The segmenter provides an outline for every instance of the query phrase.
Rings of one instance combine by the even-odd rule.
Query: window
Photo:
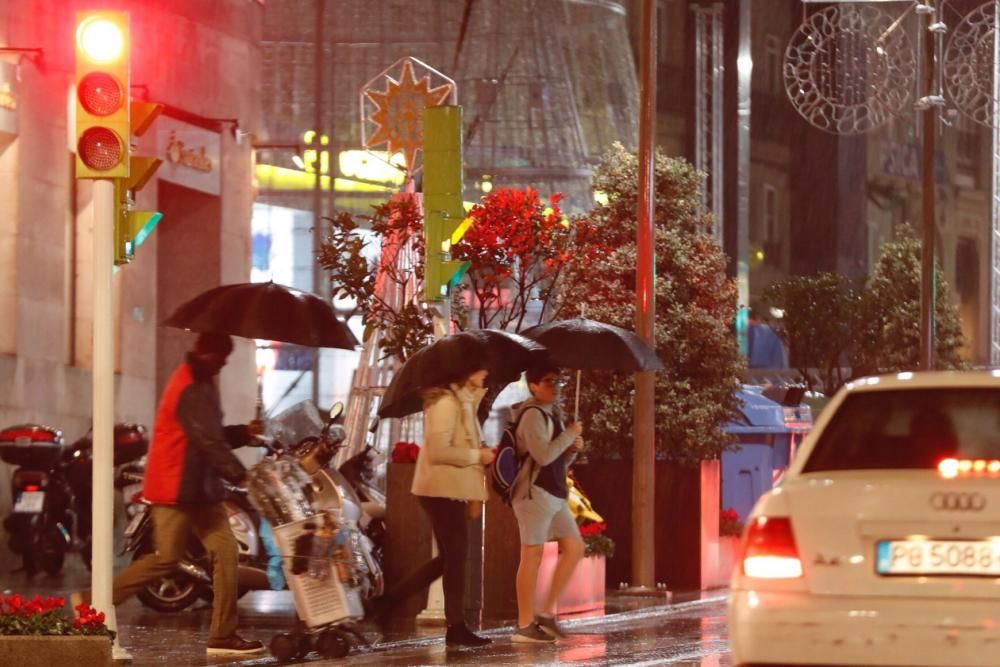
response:
[[[761,238],[762,241],[773,242],[778,241],[780,234],[778,216],[778,200],[776,188],[770,185],[763,185],[763,208]]]
[[[956,126],[957,132],[957,157],[959,165],[974,169],[978,164],[980,157],[980,150],[979,131],[976,123],[960,112],[957,118]]]
[[[783,64],[783,51],[781,41],[779,37],[775,35],[768,34],[765,38],[765,49],[764,76],[763,89],[767,92],[773,94],[780,94],[784,91],[782,70]]]
[[[1000,459],[1000,390],[980,388],[946,389],[942,388],[861,392],[847,397],[824,430],[804,467],[803,472],[840,470],[889,469],[934,469],[943,458],[975,459]]]
[[[660,0],[657,4],[657,48],[658,63],[665,64],[682,65],[684,59],[685,37],[684,14],[686,2],[679,0]]]

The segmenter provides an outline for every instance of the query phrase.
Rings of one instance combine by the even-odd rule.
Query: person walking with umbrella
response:
[[[485,482],[485,469],[493,460],[493,450],[484,446],[477,411],[485,392],[485,383],[488,372],[475,361],[467,361],[470,368],[422,391],[424,414],[424,443],[418,456],[411,491],[416,496],[430,520],[440,554],[418,569],[385,597],[380,604],[380,616],[385,617],[397,602],[426,587],[438,577],[443,576],[444,603],[447,626],[446,646],[482,646],[492,641],[474,633],[466,626],[464,616],[468,523],[481,515],[483,502],[488,498]]]
[[[213,563],[213,611],[207,647],[207,654],[250,654],[264,652],[262,642],[245,640],[237,635],[237,586],[238,548],[222,501],[225,493],[219,478],[234,484],[244,484],[247,470],[230,449],[248,444],[260,431],[259,425],[224,427],[219,395],[215,380],[234,347],[229,335],[205,333],[198,336],[193,348],[169,380],[157,411],[152,441],[148,456],[143,495],[152,505],[155,551],[135,561],[113,581],[113,603],[117,605],[152,583],[174,572],[187,547],[191,534],[195,535],[211,555]],[[74,606],[90,598],[88,591],[71,595]]]
[[[517,450],[523,461],[511,493],[512,505],[518,524],[521,546],[520,561],[516,578],[516,588],[518,607],[518,627],[511,639],[516,643],[549,642],[567,637],[554,617],[556,603],[584,551],[584,545],[574,518],[567,503],[568,491],[566,480],[568,468],[582,445],[582,426],[574,421],[564,426],[558,405],[561,383],[559,369],[550,365],[540,365],[527,370],[526,378],[532,397],[514,407]],[[536,615],[535,605],[537,578],[545,542],[551,540],[558,540],[560,553],[550,584],[541,608]]]

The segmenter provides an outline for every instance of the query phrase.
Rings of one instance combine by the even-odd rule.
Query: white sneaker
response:
[[[541,629],[537,623],[533,622],[527,626],[518,629],[511,637],[512,643],[551,643],[555,641],[554,637]]]

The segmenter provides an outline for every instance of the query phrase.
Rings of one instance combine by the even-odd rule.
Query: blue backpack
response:
[[[548,422],[549,416],[545,411],[535,406],[531,406],[522,411],[517,420],[509,422],[502,434],[491,469],[490,478],[492,487],[506,504],[510,504],[514,483],[528,455],[518,453],[516,443],[516,431],[520,420],[529,409],[536,409],[543,414]]]

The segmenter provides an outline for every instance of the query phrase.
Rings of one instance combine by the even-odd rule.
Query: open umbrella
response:
[[[556,366],[577,370],[576,405],[575,414],[578,419],[579,406],[580,370],[589,369],[614,370],[632,373],[653,370],[662,370],[663,366],[654,349],[635,334],[620,327],[594,320],[578,318],[567,320],[560,320],[529,328],[522,334],[541,343],[548,349],[548,360]]]
[[[315,295],[271,282],[223,285],[202,293],[180,306],[163,324],[169,326],[204,333],[216,333],[298,344],[303,346],[354,349],[359,343],[346,324],[339,319],[329,303]]]
[[[423,410],[421,392],[430,387],[439,386],[448,379],[468,374],[483,367],[488,371],[486,383],[489,394],[515,380],[532,362],[545,354],[545,349],[541,344],[520,335],[500,330],[486,329],[466,331],[444,337],[415,352],[395,374],[384,395],[378,413],[379,417],[403,417]]]

